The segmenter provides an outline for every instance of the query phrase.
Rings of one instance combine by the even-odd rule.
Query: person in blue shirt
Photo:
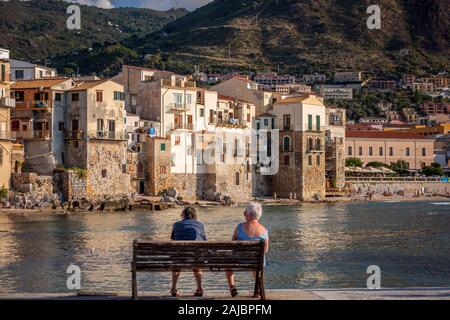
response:
[[[236,228],[232,237],[233,242],[237,240],[244,241],[258,241],[265,240],[265,247],[264,250],[266,255],[269,249],[269,234],[267,229],[261,224],[259,222],[262,216],[262,208],[260,204],[256,203],[249,203],[246,207],[244,213],[245,222],[239,224]],[[235,284],[234,272],[230,270],[226,272],[227,281],[228,283],[230,292],[232,297],[239,295]],[[264,256],[264,266],[266,266],[266,259]],[[254,271],[253,275],[255,278],[256,274]]]
[[[207,239],[204,226],[201,222],[197,221],[197,210],[193,207],[189,206],[184,209],[181,216],[182,220],[175,223],[173,226],[171,237],[171,240],[178,241],[206,241]],[[197,297],[203,297],[202,278],[202,274],[201,270],[193,270],[194,276],[196,281],[197,287],[196,291],[194,295]],[[178,294],[177,287],[177,282],[180,275],[180,271],[172,271],[172,288],[171,293],[175,298]]]

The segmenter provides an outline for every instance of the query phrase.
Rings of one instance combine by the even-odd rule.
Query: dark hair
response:
[[[193,220],[197,220],[197,211],[195,207],[189,206],[182,211],[182,217],[185,219]]]

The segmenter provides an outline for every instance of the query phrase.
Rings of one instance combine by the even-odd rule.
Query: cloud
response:
[[[95,6],[100,8],[109,9],[114,8],[114,6],[111,1],[112,0],[65,0],[68,2],[72,2],[86,5]]]

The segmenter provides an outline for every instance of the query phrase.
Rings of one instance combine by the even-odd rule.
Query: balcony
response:
[[[169,127],[168,126],[168,131],[185,130],[193,130],[194,127],[192,123],[171,123]]]
[[[128,139],[128,134],[124,132],[101,131],[100,131],[89,131],[88,134],[88,139],[93,140],[102,140],[121,141],[127,141]]]
[[[16,140],[17,134],[16,136],[16,132],[6,131],[0,131],[0,140],[8,140],[12,141]]]
[[[190,110],[191,109],[190,105],[185,104],[181,103],[169,103],[166,108],[167,112],[185,112]]]
[[[16,136],[17,139],[28,140],[47,140],[51,138],[51,132],[48,130],[28,130],[24,131],[19,131],[15,132]]]
[[[48,101],[41,100],[43,101],[39,101],[35,100],[37,101],[16,101],[16,109],[38,110],[44,110],[49,111],[47,110],[51,109],[51,101],[46,100]]]
[[[84,132],[81,130],[76,130],[74,131],[66,131],[65,136],[66,139],[71,140],[80,140],[84,138]]]
[[[304,127],[304,131],[311,132],[324,132],[325,130],[325,126],[319,126],[319,127],[315,125],[308,125]]]
[[[0,107],[16,108],[16,103],[15,99],[6,97],[2,97],[4,98],[0,98]]]

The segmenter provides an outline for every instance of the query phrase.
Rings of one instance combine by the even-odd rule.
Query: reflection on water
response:
[[[309,205],[286,207],[273,206],[265,207],[262,223],[268,227],[271,239],[269,262],[266,272],[266,287],[271,288],[333,288],[364,287],[368,276],[365,271],[369,265],[377,265],[381,267],[383,287],[397,287],[450,286],[450,211],[448,205],[425,203],[374,203],[327,205]],[[128,291],[130,287],[131,242],[136,238],[143,239],[163,240],[169,238],[172,224],[179,219],[180,210],[169,210],[164,212],[100,213],[81,214],[71,217],[40,215],[0,215],[0,292],[66,292],[66,268],[72,263],[78,265],[82,272],[82,289],[89,291]],[[244,209],[219,207],[201,210],[200,217],[211,240],[229,240],[234,228],[242,219]],[[168,290],[170,286],[170,274],[165,273],[138,275],[141,290]],[[205,289],[226,289],[226,282],[223,273],[205,273]],[[184,274],[180,281],[180,289],[194,290],[192,275]],[[242,287],[252,288],[252,282],[249,274],[242,274],[237,279]]]

